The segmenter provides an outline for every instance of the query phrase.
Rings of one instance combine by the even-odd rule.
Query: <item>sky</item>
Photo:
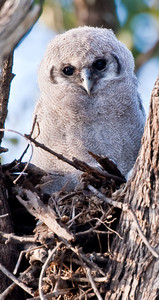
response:
[[[39,64],[42,58],[48,43],[55,35],[53,31],[47,28],[42,22],[38,21],[28,35],[15,50],[13,72],[16,75],[13,80],[11,86],[10,99],[9,97],[8,116],[5,124],[6,129],[12,129],[20,132],[21,133],[30,133],[32,121],[32,116],[35,104],[39,96],[39,91],[37,81],[37,72]],[[141,67],[137,75],[139,82],[139,90],[147,114],[148,114],[149,104],[152,89],[158,74],[159,66],[159,59],[154,58]],[[10,150],[2,156],[2,163],[8,163],[15,159],[18,159],[27,145],[25,139],[20,137],[16,134],[10,133],[6,133],[2,143],[2,147],[6,147]],[[28,160],[30,154],[29,151],[24,159],[24,161]],[[15,142],[18,138],[18,143]]]

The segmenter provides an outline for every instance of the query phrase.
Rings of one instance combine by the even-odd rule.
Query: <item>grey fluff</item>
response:
[[[38,78],[41,95],[38,101],[33,115],[37,115],[37,121],[39,125],[40,133],[37,140],[59,153],[70,159],[74,157],[81,159],[92,165],[96,164],[92,157],[88,153],[89,150],[98,155],[105,155],[114,160],[121,172],[125,175],[132,168],[137,156],[139,150],[145,122],[145,114],[139,94],[137,90],[138,86],[137,78],[134,74],[134,60],[131,53],[124,44],[119,41],[111,30],[100,28],[89,27],[85,26],[70,30],[62,34],[57,35],[49,44],[39,69]],[[60,189],[69,178],[73,187],[77,179],[78,171],[69,165],[59,160],[40,148],[34,147],[33,159],[32,162],[36,165],[53,174],[53,180],[52,184],[53,190]],[[96,70],[96,62],[100,63],[101,58],[106,64],[102,70]],[[73,75],[68,75],[64,74],[64,70],[67,66],[73,68]],[[35,137],[38,131],[36,126]]]

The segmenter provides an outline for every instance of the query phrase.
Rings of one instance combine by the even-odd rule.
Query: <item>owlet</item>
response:
[[[49,44],[39,69],[38,78],[41,95],[37,103],[34,114],[37,115],[37,121],[39,125],[39,134],[36,140],[70,159],[74,157],[78,158],[92,165],[96,164],[95,160],[87,153],[91,150],[94,154],[106,156],[116,162],[117,166],[124,175],[132,168],[137,156],[139,150],[145,122],[145,112],[137,89],[138,85],[137,79],[134,73],[134,60],[131,53],[124,44],[119,41],[111,30],[84,26],[70,30],[62,34],[57,35]],[[74,185],[78,176],[79,172],[71,166],[65,163],[48,153],[38,147],[34,147],[33,160],[32,162],[37,166],[53,174],[53,190],[59,190],[69,178]],[[38,131],[38,125],[35,129],[35,137]]]

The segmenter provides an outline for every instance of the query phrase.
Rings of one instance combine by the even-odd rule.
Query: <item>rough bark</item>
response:
[[[122,212],[117,231],[124,238],[120,243],[118,237],[115,238],[111,248],[113,257],[108,264],[108,273],[109,278],[108,291],[106,292],[105,299],[116,299],[154,300],[159,298],[159,275],[158,260],[154,257],[152,255],[142,241],[138,233],[126,212]],[[142,140],[142,144],[133,172],[131,179],[128,181],[125,192],[124,202],[129,203],[135,212],[143,232],[152,247],[159,253],[159,208],[158,204],[159,198],[159,170],[158,166],[159,150],[159,77],[157,78],[151,97],[150,110],[144,133]]]
[[[4,124],[6,119],[8,110],[7,110],[9,94],[10,90],[10,84],[12,79],[14,75],[12,73],[13,55],[13,53],[11,53],[8,57],[4,59],[2,71],[0,81],[0,128],[4,128]],[[4,133],[2,132],[0,132],[0,144],[3,137]]]
[[[4,216],[0,218],[0,231],[8,233],[12,233],[14,231],[13,226],[12,220],[9,211],[7,195],[7,190],[5,186],[1,169],[0,170],[0,213],[1,217],[2,215]],[[13,244],[9,244],[5,245],[6,244],[0,244],[0,261],[8,270],[12,272],[15,266],[15,265],[17,258],[18,251],[17,250],[17,245]],[[1,271],[0,274],[0,292],[2,292],[11,282]],[[13,296],[13,294],[7,297],[7,300],[22,299],[17,291],[15,291]]]
[[[42,2],[41,0],[35,2],[26,0],[19,1],[17,0],[7,0],[5,1],[0,1],[0,67],[1,71],[0,86],[0,128],[4,128],[4,125],[7,114],[8,99],[10,90],[10,84],[13,77],[12,70],[13,53],[12,52],[20,40],[27,32],[31,28],[38,18],[41,12]],[[14,231],[9,209],[7,195],[7,188],[4,181],[3,176],[1,169],[0,170],[0,231],[10,233]],[[15,265],[15,261],[17,254],[17,246],[13,245],[4,245],[0,244],[0,261],[8,270],[12,271]],[[10,282],[4,274],[0,272],[0,293],[7,287]],[[14,291],[14,296],[13,294],[7,297],[7,299],[24,299],[24,295],[21,297],[19,292]],[[0,136],[0,144],[4,134],[1,131]],[[0,152],[3,152],[3,149],[0,149]]]
[[[74,0],[75,9],[78,21],[78,25],[82,26],[85,25],[93,26],[110,28],[116,31],[116,29],[118,25],[117,17],[116,16],[115,5],[114,1],[110,0],[104,1],[106,0],[97,0],[93,1],[83,0]]]

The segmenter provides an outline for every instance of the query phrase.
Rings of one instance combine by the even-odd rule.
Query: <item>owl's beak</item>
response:
[[[93,84],[93,82],[90,69],[86,68],[83,68],[81,72],[81,79],[82,83],[81,83],[82,85],[89,95],[90,95]]]

